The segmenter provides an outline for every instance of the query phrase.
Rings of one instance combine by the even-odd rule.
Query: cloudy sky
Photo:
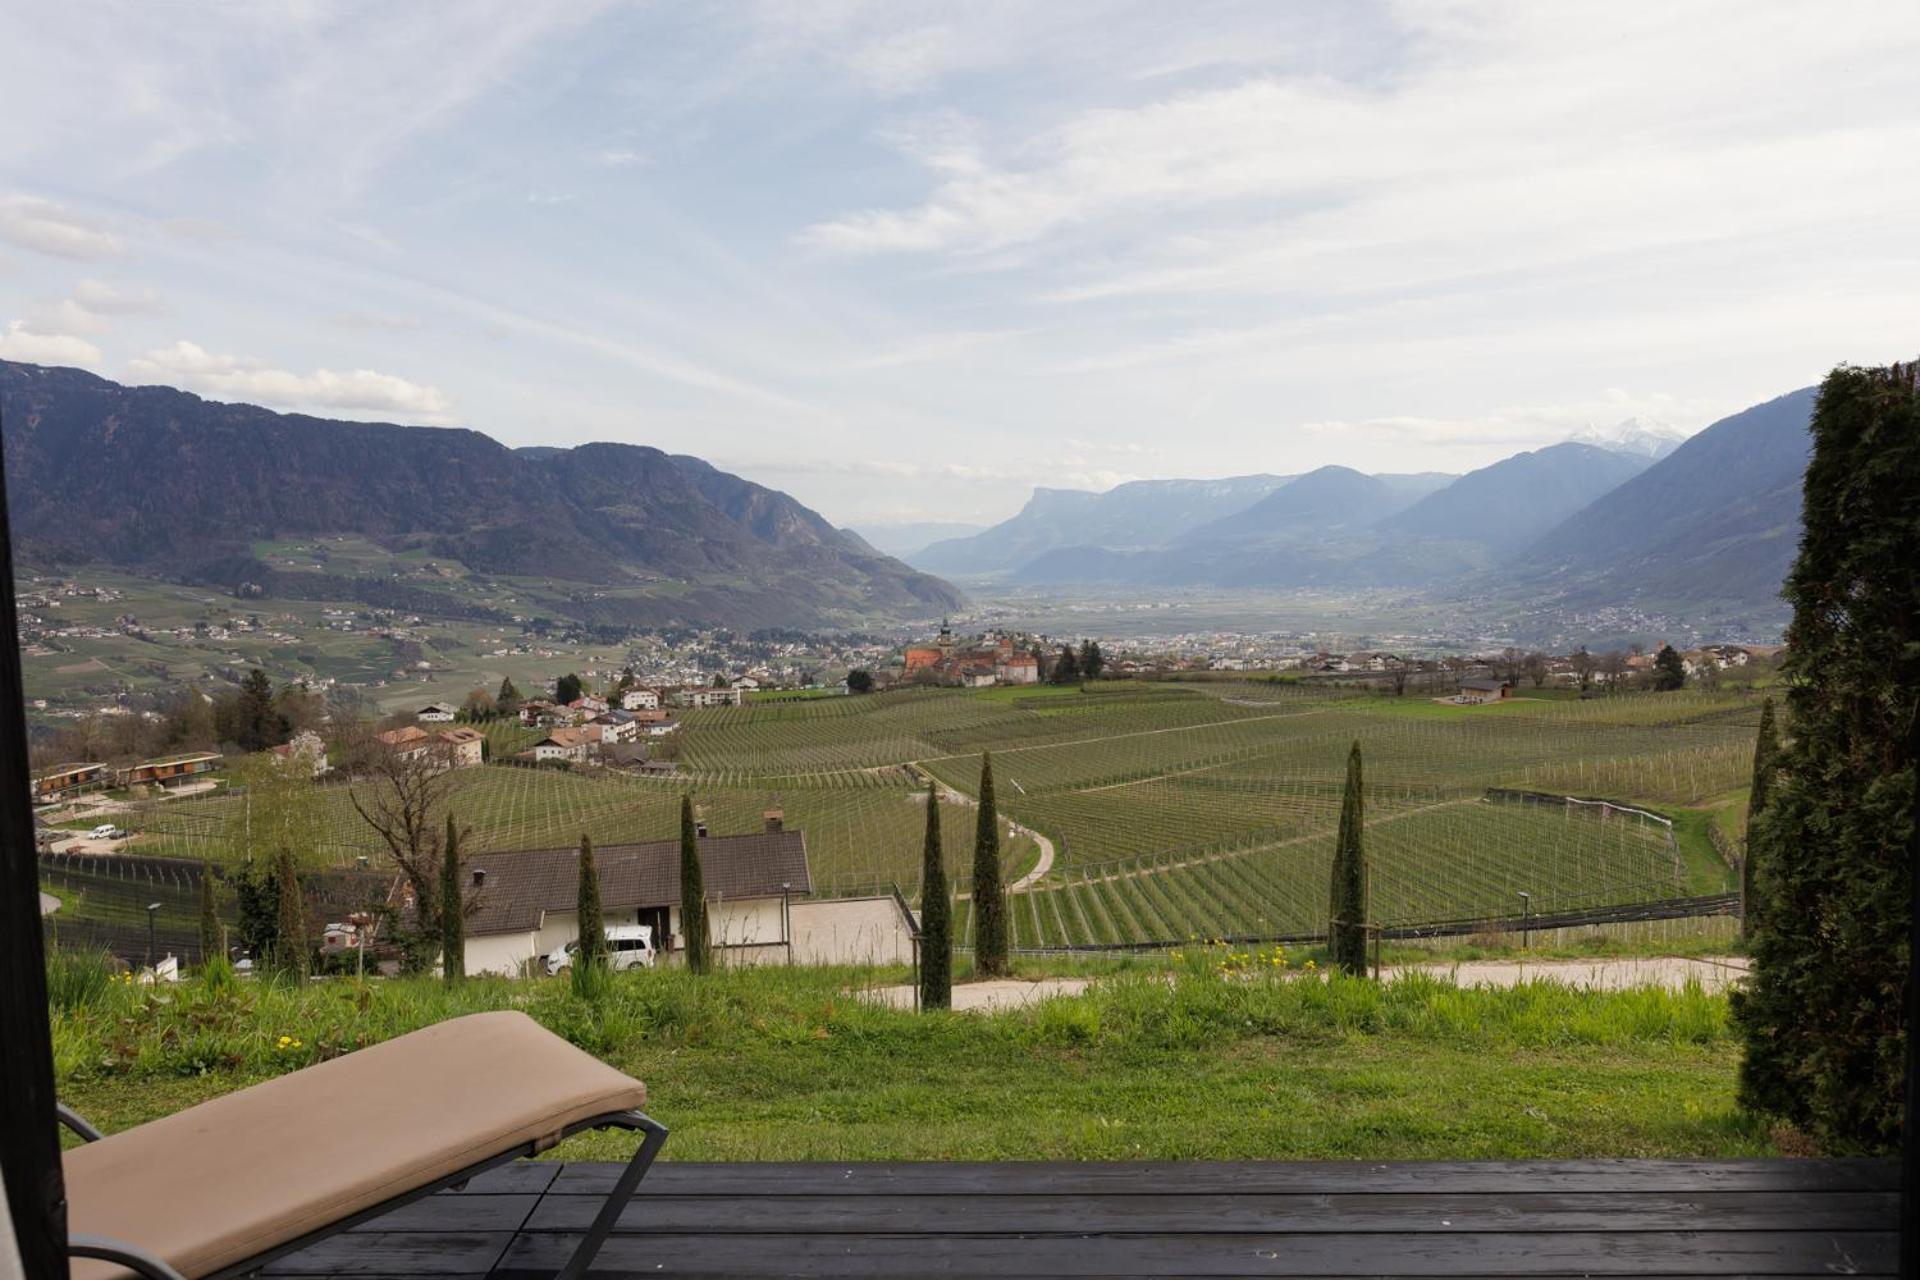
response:
[[[1385,3],[798,0],[794,3],[116,4],[83,0],[0,16],[0,355],[329,415],[475,427],[511,444],[622,440],[693,453],[793,493],[840,523],[1004,517],[1037,485],[1102,488],[1127,478],[1294,471],[1332,461],[1374,470],[1456,470],[1636,416],[1685,430],[1816,379],[1834,363],[1912,358],[1920,338],[1920,4],[1863,2]]]

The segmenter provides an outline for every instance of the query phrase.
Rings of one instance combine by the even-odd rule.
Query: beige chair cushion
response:
[[[70,1232],[114,1237],[156,1253],[189,1278],[207,1275],[493,1157],[525,1147],[550,1147],[567,1125],[645,1105],[645,1086],[565,1042],[517,1011],[464,1016],[216,1099],[64,1153]],[[113,1263],[76,1259],[72,1280],[103,1280],[128,1274]]]

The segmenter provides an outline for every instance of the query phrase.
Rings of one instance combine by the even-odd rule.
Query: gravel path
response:
[[[1681,988],[1693,980],[1710,992],[1722,991],[1748,973],[1745,957],[1658,957],[1459,962],[1385,967],[1386,981],[1408,973],[1423,973],[1469,986],[1510,987],[1524,981],[1547,979],[1580,989],[1621,990],[1643,987]],[[1024,1008],[1049,997],[1081,995],[1092,983],[1093,979],[1064,977],[1029,981],[1007,979],[955,984],[952,1008],[961,1011],[996,1011]],[[913,1008],[915,986],[904,984],[868,990],[861,995],[896,1008]]]

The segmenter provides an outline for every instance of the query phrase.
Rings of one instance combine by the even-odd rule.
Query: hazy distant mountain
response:
[[[691,458],[618,443],[515,451],[474,431],[341,422],[210,401],[166,387],[126,387],[78,370],[0,362],[8,494],[16,537],[34,554],[157,569],[226,586],[276,583],[276,572],[254,556],[254,542],[281,537],[353,533],[398,550],[419,549],[484,573],[562,580],[599,589],[580,593],[595,621],[630,624],[817,625],[837,617],[923,616],[961,603],[952,586],[875,552],[791,498]]]
[[[1483,546],[1493,560],[1519,551],[1589,503],[1648,467],[1650,458],[1572,442],[1524,452],[1469,473],[1384,521],[1380,528],[1391,535],[1464,541]]]
[[[885,554],[905,559],[936,542],[973,536],[988,527],[977,524],[954,522],[883,522],[859,525],[844,531],[857,534],[864,542]]]
[[[1280,536],[1292,537],[1369,526],[1413,504],[1426,491],[1420,477],[1372,477],[1343,466],[1326,466],[1296,478],[1242,511],[1187,531],[1176,540],[1182,546],[1254,541]],[[1448,477],[1431,479],[1442,483]]]
[[[1687,439],[1683,433],[1665,424],[1645,423],[1635,418],[1630,418],[1612,427],[1590,427],[1570,437],[1568,443],[1587,444],[1613,452],[1640,456],[1652,461],[1664,458]]]
[[[1513,561],[1507,584],[1534,597],[1574,607],[1642,603],[1685,606],[1698,613],[1776,619],[1785,612],[1777,593],[1798,546],[1802,478],[1810,449],[1808,427],[1817,389],[1807,387],[1716,422],[1665,457],[1555,527]]]
[[[908,559],[917,567],[946,573],[994,573],[1013,569],[1057,548],[1091,546],[1123,551],[1162,546],[1190,528],[1247,507],[1289,481],[1292,477],[1254,475],[1213,480],[1170,479],[1130,482],[1103,493],[1037,488],[1026,506],[1013,517],[976,535],[934,543]]]

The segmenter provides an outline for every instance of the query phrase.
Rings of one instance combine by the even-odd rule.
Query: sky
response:
[[[1458,471],[1629,418],[1685,431],[1816,380],[1830,367],[1920,355],[1920,7],[1910,0],[1323,3],[827,0],[786,3],[114,3],[92,0],[0,15],[0,356],[329,416],[475,428],[511,445],[622,441],[693,454],[794,495],[840,524],[1000,520],[1038,486],[1100,489],[1135,478],[1295,472],[1334,462],[1370,471]]]

